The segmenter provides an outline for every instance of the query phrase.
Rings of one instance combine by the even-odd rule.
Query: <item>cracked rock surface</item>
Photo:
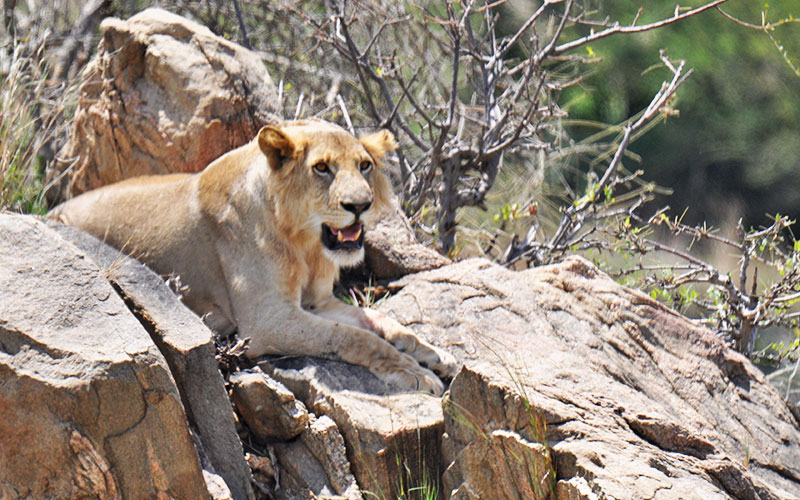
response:
[[[198,499],[209,498],[199,459],[193,444],[180,396],[165,360],[145,330],[103,276],[104,272],[84,254],[33,217],[0,214],[0,413],[0,498],[159,498]]]
[[[252,432],[262,441],[273,441],[278,440],[289,441],[301,434],[308,427],[309,416],[305,406],[283,385],[262,373],[260,369],[256,368],[248,372],[236,372],[230,375],[231,391],[231,400]]]
[[[443,452],[448,469],[443,478],[445,498],[539,498],[552,486],[558,499],[800,499],[800,426],[779,395],[752,362],[725,346],[719,337],[639,292],[620,286],[583,258],[572,257],[557,265],[516,272],[476,259],[404,278],[397,285],[401,292],[385,301],[381,309],[466,360],[445,398],[445,433]],[[551,447],[550,454],[539,445],[546,441]]]
[[[365,368],[336,361],[305,357],[293,358],[269,357],[258,364],[264,371],[287,387],[317,416],[329,418],[333,421],[344,439],[350,468],[366,498],[397,498],[408,494],[409,487],[418,487],[426,483],[438,487],[438,477],[442,468],[440,448],[443,420],[440,400],[426,394],[401,392],[387,386]],[[334,448],[321,463],[341,463],[335,468],[344,470],[348,467],[335,458]],[[318,446],[315,455],[322,455]]]
[[[65,169],[71,168],[58,187],[47,194],[51,202],[66,199],[91,189],[135,176],[199,171],[222,154],[250,141],[262,126],[279,120],[277,92],[263,63],[257,54],[215,35],[208,28],[161,9],[147,9],[126,20],[108,18],[101,23],[103,36],[97,55],[88,65],[80,89],[80,97],[68,142],[56,157],[64,159],[48,172],[48,182],[58,178]]]
[[[103,277],[109,281],[128,308],[137,318],[166,360],[180,395],[192,431],[197,439],[197,447],[204,470],[216,473],[226,484],[235,500],[253,499],[249,468],[244,460],[242,446],[236,433],[233,414],[215,356],[213,334],[199,318],[185,306],[159,276],[139,262],[106,245],[89,234],[51,220],[45,223],[68,242],[75,245],[103,270]]]

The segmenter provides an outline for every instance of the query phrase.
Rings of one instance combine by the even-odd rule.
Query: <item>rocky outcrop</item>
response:
[[[104,244],[92,236],[49,220],[48,225],[64,239],[82,251],[103,271],[103,275],[142,325],[165,359],[180,395],[191,428],[199,442],[198,450],[203,468],[217,474],[226,484],[235,500],[254,497],[250,482],[250,472],[244,460],[242,446],[236,433],[233,413],[215,357],[215,347],[212,333],[197,316],[183,305],[176,294],[168,288],[160,277],[137,261]]]
[[[399,211],[366,236],[367,272],[383,280],[421,271],[389,286],[396,294],[381,302],[380,309],[465,361],[443,401],[424,395],[392,392],[362,367],[305,358],[275,358],[230,376],[230,390],[239,413],[238,430],[256,443],[245,452],[235,433],[235,419],[215,362],[211,334],[153,275],[120,254],[66,228],[50,229],[28,217],[0,216],[0,498],[157,498],[252,498],[251,469],[259,498],[394,498],[438,491],[441,498],[464,499],[793,499],[800,498],[800,424],[757,369],[713,334],[637,292],[621,287],[583,259],[572,258],[561,264],[516,273],[482,260],[451,262],[418,245]],[[197,25],[162,11],[148,10],[127,21],[105,20],[102,46],[84,81],[70,141],[61,154],[62,164],[48,172],[48,181],[64,180],[59,198],[134,175],[198,171],[219,155],[249,140],[279,112],[270,81],[258,57]]]
[[[0,214],[0,401],[0,492],[4,498],[153,498],[200,499],[209,497],[199,460],[192,441],[181,398],[166,362],[146,331],[103,277],[103,271],[79,250],[30,217]]]
[[[419,244],[409,223],[399,206],[395,203],[387,217],[379,223],[377,227],[365,234],[365,266],[368,276],[379,279],[397,279],[409,274],[435,269],[451,263],[451,261],[434,250]]]
[[[448,468],[443,477],[445,498],[542,498],[553,487],[559,499],[699,499],[724,498],[751,499],[787,499],[800,497],[800,426],[779,395],[750,361],[725,346],[719,337],[640,293],[620,286],[582,258],[573,257],[559,264],[516,273],[482,260],[471,260],[406,278],[396,285],[400,292],[383,303],[385,311],[460,355],[467,363],[456,376],[445,399],[445,433],[443,451]]]
[[[396,293],[381,303],[382,310],[466,361],[442,401],[425,395],[394,392],[361,367],[331,361],[300,358],[272,358],[230,376],[242,425],[251,429],[251,452],[245,456],[235,434],[232,410],[213,360],[208,331],[148,271],[90,238],[22,216],[0,215],[0,432],[0,494],[9,498],[148,498],[167,495],[173,498],[252,498],[249,468],[259,489],[255,498],[391,498],[433,490],[450,499],[520,498],[595,499],[792,499],[800,497],[800,425],[777,393],[749,361],[725,346],[719,337],[638,292],[620,286],[582,258],[568,258],[564,263],[515,273],[483,260],[470,260],[407,277],[391,286]]]
[[[271,376],[285,385],[315,414],[327,416],[334,421],[346,444],[349,465],[359,485],[368,497],[387,498],[407,497],[410,489],[427,483],[434,489],[438,484],[438,477],[443,467],[440,449],[440,442],[443,429],[443,417],[440,399],[421,393],[399,393],[388,388],[365,368],[340,362],[310,358],[276,358],[261,362],[260,367]]]
[[[257,54],[215,35],[207,28],[163,10],[148,8],[126,21],[110,18],[101,23],[103,36],[97,55],[86,68],[80,90],[80,97],[67,144],[57,155],[59,159],[48,171],[47,180],[56,186],[48,195],[51,201],[59,201],[103,185],[140,175],[199,171],[222,154],[251,140],[263,125],[277,121],[280,110],[276,91],[262,61]]]

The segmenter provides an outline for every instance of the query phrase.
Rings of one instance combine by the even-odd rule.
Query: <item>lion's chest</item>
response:
[[[305,309],[312,309],[317,305],[331,298],[332,294],[334,281],[337,277],[337,268],[327,259],[321,256],[306,260],[306,268],[305,279],[299,288],[301,306]]]

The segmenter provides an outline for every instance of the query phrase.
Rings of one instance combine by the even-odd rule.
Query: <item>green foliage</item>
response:
[[[591,47],[593,55],[603,59],[581,85],[566,89],[562,97],[572,118],[616,124],[646,104],[662,83],[658,74],[647,70],[656,62],[658,50],[664,47],[672,57],[684,59],[695,72],[680,93],[681,114],[644,136],[630,148],[643,158],[647,179],[674,188],[676,193],[668,202],[679,209],[691,205],[691,223],[706,220],[733,222],[742,214],[746,224],[758,224],[766,213],[797,213],[800,209],[800,177],[796,173],[800,167],[800,78],[795,74],[800,56],[800,24],[793,21],[800,10],[800,0],[787,0],[767,5],[757,2],[727,2],[722,7],[738,19],[760,26],[763,20],[775,27],[771,30],[760,30],[744,27],[712,10],[660,30],[636,35],[611,37],[594,42]],[[632,22],[639,8],[643,7],[638,25],[669,16],[675,5],[671,3],[644,3],[633,0],[607,1],[595,2],[599,13],[624,24]],[[593,133],[585,127],[571,127],[571,133],[578,139]]]
[[[644,226],[636,227],[625,219],[609,237],[610,248],[624,248],[630,258],[613,264],[605,263],[606,268],[625,279],[626,284],[649,290],[650,297],[697,318],[727,339],[733,347],[758,361],[766,361],[779,368],[784,360],[797,360],[799,343],[793,341],[787,349],[782,341],[757,349],[756,336],[758,332],[777,327],[797,333],[800,329],[800,252],[800,246],[789,230],[796,221],[777,214],[768,227],[746,230],[740,225],[738,239],[729,239],[719,235],[715,229],[707,226],[690,226],[685,224],[683,216],[671,219],[663,212],[644,222]],[[713,265],[699,257],[692,249],[699,244],[710,244],[724,247],[726,252],[734,252],[737,257],[736,268]],[[668,230],[672,238],[670,245],[650,239],[656,228]],[[668,239],[661,233],[659,240]]]

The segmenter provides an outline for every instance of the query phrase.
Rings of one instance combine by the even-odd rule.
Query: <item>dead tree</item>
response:
[[[592,21],[575,0],[545,1],[511,33],[502,33],[498,21],[505,1],[491,3],[465,0],[443,3],[415,11],[400,3],[333,2],[325,19],[304,16],[320,42],[333,48],[342,58],[358,86],[364,110],[376,126],[389,128],[400,137],[399,168],[403,199],[407,213],[414,213],[428,202],[436,208],[436,228],[442,252],[453,248],[459,208],[483,205],[507,156],[527,151],[538,151],[548,155],[563,155],[563,133],[557,119],[566,115],[558,104],[559,91],[581,80],[580,66],[593,62],[591,58],[580,55],[575,50],[603,37],[654,30],[698,14],[727,1],[716,0],[686,12],[676,8],[673,16],[647,25],[637,25],[638,15],[631,25]],[[618,164],[635,129],[658,116],[660,106],[669,100],[686,75],[682,67],[676,69],[672,88],[665,88],[654,101],[654,108],[634,122],[620,140]],[[585,26],[590,33],[582,37],[568,39],[566,27]],[[610,168],[600,184],[604,187],[615,184],[617,168]],[[571,232],[566,225],[559,233]]]

